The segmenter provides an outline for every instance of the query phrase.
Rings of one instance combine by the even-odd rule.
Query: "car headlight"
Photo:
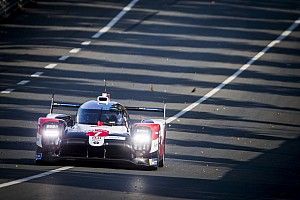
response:
[[[50,124],[46,125],[44,130],[43,133],[44,136],[50,138],[55,138],[59,137],[60,134],[60,130],[58,125],[56,124]]]
[[[135,144],[146,144],[144,143],[149,144],[151,141],[151,137],[147,134],[136,134],[133,138],[134,145]]]
[[[134,134],[133,137],[133,143],[138,145],[141,144],[147,144],[151,143],[151,131],[147,129],[136,129]]]
[[[53,138],[58,137],[59,137],[60,131],[59,129],[46,129],[43,133],[44,136],[47,137]]]

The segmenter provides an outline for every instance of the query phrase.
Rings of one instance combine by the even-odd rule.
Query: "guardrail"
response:
[[[7,17],[14,11],[22,7],[26,4],[35,0],[0,0],[0,18]]]

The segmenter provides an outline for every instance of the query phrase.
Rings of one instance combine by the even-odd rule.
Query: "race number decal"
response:
[[[89,136],[89,144],[92,146],[102,146],[104,143],[104,137],[96,136]]]
[[[109,132],[105,130],[97,130],[89,132],[87,134],[89,137],[89,144],[92,146],[102,146],[104,143],[104,138],[109,135]]]

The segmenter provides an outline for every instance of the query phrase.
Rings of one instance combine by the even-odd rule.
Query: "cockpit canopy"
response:
[[[107,110],[87,109],[79,109],[77,116],[77,122],[81,124],[84,124],[97,125],[99,121],[103,123],[103,125],[124,125],[124,121],[122,115],[122,113],[116,110]]]
[[[114,103],[106,104],[100,104],[96,101],[89,101],[84,104],[78,109],[77,118],[77,123],[82,124],[96,125],[98,124],[99,126],[99,121],[102,125],[117,126],[121,126],[125,125],[125,121],[124,110],[120,104],[112,104]]]

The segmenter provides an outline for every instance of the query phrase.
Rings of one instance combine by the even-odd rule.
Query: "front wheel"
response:
[[[160,150],[164,152],[163,153],[162,156],[159,156],[159,158],[158,163],[158,167],[163,167],[165,162],[165,143],[162,149],[159,147]],[[159,155],[162,153],[160,152],[159,152]]]
[[[163,154],[162,159],[161,157],[158,163],[158,167],[163,167],[164,166],[165,158],[165,154]]]

